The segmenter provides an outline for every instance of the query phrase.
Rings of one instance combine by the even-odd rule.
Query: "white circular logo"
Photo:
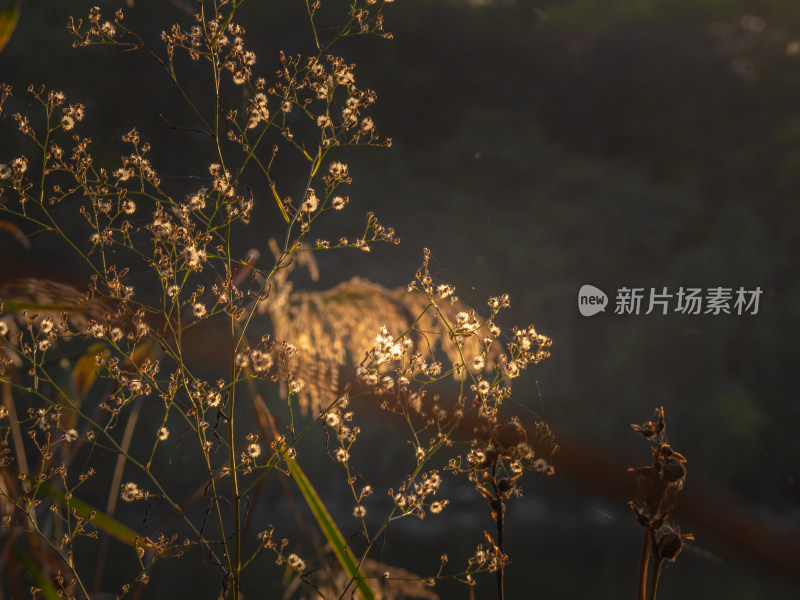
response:
[[[578,309],[583,316],[592,316],[600,312],[605,310],[608,304],[608,297],[603,291],[596,287],[588,284],[581,287],[578,294]]]

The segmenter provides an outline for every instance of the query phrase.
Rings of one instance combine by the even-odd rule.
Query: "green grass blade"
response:
[[[287,224],[292,222],[288,215],[282,201],[277,193],[276,189],[273,187],[270,188],[276,201],[277,205],[280,210],[283,217]]]
[[[286,460],[293,478],[298,485],[305,500],[328,541],[331,545],[338,560],[348,575],[354,582],[363,600],[376,600],[373,592],[367,582],[363,573],[359,568],[358,562],[316,491],[298,464],[294,459],[287,456]]]
[[[94,526],[115,538],[133,547],[137,538],[144,537],[105,513],[93,507],[87,503],[72,496],[68,501],[62,492],[41,484],[38,489],[42,492],[70,510],[74,510],[81,518],[87,518],[93,512],[95,517],[91,520]]]

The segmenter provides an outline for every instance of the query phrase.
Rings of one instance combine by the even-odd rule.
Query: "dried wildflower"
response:
[[[335,429],[341,424],[341,420],[337,412],[329,412],[325,418],[327,425]]]
[[[61,121],[62,128],[66,131],[70,130],[74,127],[75,123],[74,119],[70,115],[66,114],[62,116]]]
[[[305,200],[301,206],[301,211],[309,213],[316,211],[319,205],[319,201],[313,189],[309,188],[307,191]]]
[[[126,181],[135,175],[134,170],[126,168],[121,168],[114,171],[113,174],[118,180],[120,182]]]
[[[370,133],[374,131],[374,125],[373,120],[369,117],[365,117],[361,122],[360,129],[361,133],[366,134]]]
[[[65,99],[65,95],[62,91],[52,90],[48,93],[48,103],[52,106],[57,106],[63,103]]]
[[[10,164],[10,167],[14,175],[20,175],[27,170],[28,160],[25,156],[14,159]]]
[[[265,94],[259,91],[251,101],[247,109],[248,119],[247,127],[248,129],[256,127],[260,122],[268,120],[270,115],[269,111],[267,108],[267,98]]]
[[[349,459],[349,453],[346,449],[342,448],[338,448],[335,453],[336,458],[339,462],[346,463]]]
[[[193,305],[192,309],[194,316],[199,319],[204,317],[208,313],[205,305],[199,302],[198,302]]]
[[[191,270],[198,271],[202,269],[202,265],[207,259],[207,255],[205,250],[201,248],[199,249],[193,244],[185,247],[183,252],[184,262],[185,266]]]
[[[197,193],[187,196],[186,201],[190,209],[194,211],[198,211],[204,209],[206,205],[206,200],[205,200],[207,191],[205,188],[201,188]]]
[[[26,135],[33,135],[35,131],[31,128],[29,119],[21,114],[17,113],[14,117],[17,123],[17,127],[20,132]]]
[[[234,362],[236,366],[242,369],[246,368],[249,364],[249,356],[244,352],[238,352],[234,358]]]
[[[146,493],[141,490],[134,482],[128,482],[121,486],[120,496],[123,501],[127,502],[131,502],[142,499],[146,497]]]
[[[355,518],[363,518],[366,514],[366,510],[363,506],[359,505],[354,508],[353,514]]]
[[[301,572],[305,570],[306,566],[303,560],[296,554],[292,553],[286,559],[286,560],[290,567],[291,567],[297,571]]]
[[[372,355],[377,365],[400,359],[404,353],[404,348],[402,344],[396,341],[387,328],[384,325],[379,332],[375,339],[375,345],[372,351]]]
[[[330,164],[329,168],[329,172],[334,181],[340,181],[346,179],[348,175],[348,169],[347,165],[342,163],[338,161],[335,161]]]
[[[113,24],[108,21],[105,21],[100,29],[104,35],[110,38],[114,37],[116,34],[116,30]]]
[[[39,324],[40,330],[43,334],[49,334],[53,329],[54,325],[52,319],[46,316]]]
[[[258,533],[257,538],[265,545],[270,545],[271,541],[274,531],[270,525],[270,529],[263,531]]]
[[[454,294],[455,288],[451,285],[446,284],[442,284],[436,287],[436,291],[437,295],[442,299],[446,299]]]
[[[160,441],[164,441],[168,439],[170,433],[167,427],[166,426],[162,426],[157,432],[157,436]]]
[[[467,334],[476,330],[480,326],[473,311],[466,312],[461,310],[456,316],[456,323],[453,329],[458,334]]]
[[[223,169],[221,165],[217,163],[212,163],[209,167],[209,172],[213,178],[213,189],[214,189],[224,196],[231,197],[235,195],[235,191],[233,186],[231,183],[231,174],[227,169]]]
[[[259,350],[253,350],[250,355],[250,359],[254,371],[260,374],[269,370],[273,363],[272,357],[270,353]]]
[[[666,443],[664,413],[663,408],[657,408],[653,418],[642,425],[631,425],[634,430],[648,440],[653,441],[656,445],[652,448],[653,464],[643,467],[628,469],[636,473],[637,485],[637,496],[629,503],[638,521],[645,529],[645,544],[639,577],[639,589],[645,589],[649,564],[650,547],[653,547],[654,563],[652,581],[657,582],[664,561],[674,561],[683,548],[684,540],[695,538],[690,534],[681,534],[679,528],[669,522],[669,518],[676,505],[678,493],[683,487],[686,475],[685,458],[674,450]]]
[[[246,452],[248,456],[252,459],[254,459],[260,456],[262,450],[260,444],[253,442],[247,446]]]
[[[209,392],[209,393],[206,399],[206,402],[209,407],[215,408],[219,406],[221,402],[222,398],[221,393],[216,391],[214,392]]]
[[[165,239],[169,237],[173,230],[173,225],[169,216],[164,213],[162,208],[160,206],[154,214],[152,222],[148,226],[156,239]]]
[[[78,439],[78,433],[74,428],[67,430],[64,434],[63,439],[68,442],[72,442]]]

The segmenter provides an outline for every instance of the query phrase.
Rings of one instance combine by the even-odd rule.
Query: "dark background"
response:
[[[665,406],[671,444],[689,458],[687,487],[711,513],[740,509],[740,523],[796,536],[800,528],[797,349],[800,320],[798,196],[800,184],[800,8],[787,1],[687,0],[438,1],[402,0],[386,12],[393,41],[365,38],[342,42],[337,51],[357,65],[357,81],[379,93],[374,118],[380,132],[394,138],[392,149],[351,151],[342,155],[354,178],[349,207],[329,231],[357,230],[367,209],[398,230],[401,246],[319,255],[323,289],[358,274],[390,287],[404,286],[413,276],[426,246],[433,250],[433,275],[456,285],[462,298],[480,308],[488,296],[508,292],[513,305],[503,322],[535,326],[553,339],[552,357],[522,377],[514,397],[515,411],[547,419],[571,462],[552,479],[530,478],[510,510],[508,596],[632,598],[642,534],[626,506],[626,491],[602,484],[649,460],[649,448],[629,430],[629,423],[646,421],[656,406]],[[186,114],[162,73],[142,54],[123,54],[111,48],[71,49],[65,26],[68,14],[86,14],[88,4],[24,2],[18,29],[0,58],[0,78],[20,91],[29,83],[44,82],[88,106],[81,132],[91,134],[100,162],[122,152],[119,136],[135,125],[153,145],[153,162],[168,187],[180,195],[197,188],[188,176],[203,175],[210,158],[200,139],[167,130],[158,113],[179,122]],[[660,597],[793,598],[798,594],[798,553],[780,561],[760,559],[745,546],[725,543],[714,527],[689,517],[682,529],[695,532],[697,541],[664,576]],[[611,294],[620,287],[761,287],[764,291],[757,316],[615,315],[612,309],[588,319],[577,312],[577,290],[588,282]],[[476,534],[493,524],[470,490],[452,489],[452,505],[440,517],[398,527],[388,538],[385,560],[428,574],[444,550],[463,561],[479,538],[459,536],[465,522]],[[241,9],[261,75],[272,73],[278,50],[308,51],[308,28],[300,2],[252,3]],[[29,273],[81,277],[80,267],[52,259],[54,249],[43,235],[26,251],[3,232],[0,237],[2,279]],[[174,3],[135,1],[126,18],[156,44],[159,31],[177,19],[190,26],[191,18]],[[241,245],[267,252],[265,239],[282,231],[280,218],[265,193]],[[306,466],[335,512],[341,481],[323,481],[331,463]],[[0,133],[0,159],[9,159],[18,142],[6,115]],[[401,451],[364,435],[389,469]],[[204,593],[190,582],[169,592],[188,599]],[[152,582],[163,593],[177,585],[166,570]],[[492,597],[492,582],[481,579],[476,598]],[[187,88],[202,95],[206,80],[187,78]],[[443,597],[468,597],[465,588],[442,588]],[[27,99],[17,92],[15,109],[25,110]],[[119,4],[103,2],[110,14]]]

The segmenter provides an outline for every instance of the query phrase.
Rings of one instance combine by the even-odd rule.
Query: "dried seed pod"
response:
[[[497,483],[497,488],[502,494],[506,495],[512,491],[515,487],[514,482],[508,478],[501,478]]]
[[[677,532],[669,531],[658,537],[657,542],[658,554],[662,559],[674,562],[682,550],[684,545],[684,537]]]
[[[686,474],[686,469],[682,461],[674,457],[672,457],[662,463],[662,475],[664,482],[672,484],[682,482]]]

